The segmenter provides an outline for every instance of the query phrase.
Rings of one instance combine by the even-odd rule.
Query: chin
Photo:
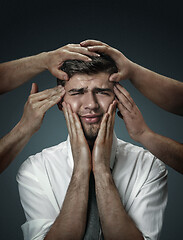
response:
[[[98,134],[99,130],[99,126],[96,126],[96,124],[91,124],[90,126],[84,127],[83,128],[84,134],[87,140],[95,140]]]

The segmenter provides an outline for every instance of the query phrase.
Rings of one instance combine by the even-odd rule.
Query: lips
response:
[[[92,114],[88,115],[81,116],[82,121],[85,121],[83,122],[91,124],[98,123],[101,119],[102,115]]]

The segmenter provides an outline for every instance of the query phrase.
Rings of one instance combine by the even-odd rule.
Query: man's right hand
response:
[[[63,110],[67,125],[70,138],[70,140],[72,151],[74,163],[74,172],[83,171],[81,172],[85,171],[90,172],[92,167],[91,160],[91,154],[88,143],[87,142],[82,129],[81,123],[77,114],[73,112],[70,105],[64,102],[62,103],[63,107]]]
[[[38,92],[38,87],[36,83],[34,83],[33,82],[31,91],[28,99],[24,107],[24,112],[22,117],[19,123],[25,130],[27,132],[31,135],[33,135],[40,127],[44,117],[46,111],[61,100],[65,93],[65,91],[64,87],[60,86],[58,86],[54,88],[45,90],[41,92]]]
[[[46,53],[45,63],[46,69],[50,71],[54,76],[62,80],[68,80],[68,76],[67,75],[65,72],[60,70],[60,68],[64,61],[69,60],[75,60],[73,59],[85,61],[90,61],[92,60],[88,57],[91,56],[97,56],[99,55],[95,53],[90,51],[85,47],[80,46],[80,44],[69,44],[56,50],[52,51]]]

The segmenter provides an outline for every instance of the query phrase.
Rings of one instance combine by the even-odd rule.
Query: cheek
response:
[[[112,97],[108,98],[101,98],[100,101],[100,106],[103,110],[103,112],[107,112],[108,109],[111,103],[113,102],[114,98],[115,97]]]
[[[78,112],[80,108],[80,101],[79,101],[74,98],[68,97],[65,95],[64,100],[66,103],[70,104],[71,107],[73,112]]]

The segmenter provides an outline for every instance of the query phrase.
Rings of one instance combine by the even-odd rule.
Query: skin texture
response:
[[[0,172],[3,172],[27,143],[31,137],[35,132],[39,130],[45,114],[48,109],[59,102],[64,95],[65,91],[63,87],[59,86],[52,89],[49,89],[38,93],[38,88],[37,84],[33,83],[31,91],[28,99],[24,107],[24,111],[21,119],[13,129],[6,135],[0,140]]]
[[[143,145],[157,157],[177,171],[183,174],[183,144],[177,142],[169,138],[157,134],[150,129],[145,122],[142,115],[140,111],[128,92],[120,85],[116,84],[114,91],[118,99],[118,108],[124,121],[129,134],[131,138]]]
[[[86,61],[92,60],[87,56],[95,56],[99,54],[90,52],[86,47],[82,47],[78,44],[69,44],[65,46],[53,51],[41,53],[37,55],[16,60],[0,64],[0,94],[4,93],[13,89],[19,86],[38,74],[48,69],[55,77],[62,79],[68,80],[67,74],[59,69],[62,64],[65,60],[72,59],[76,59]],[[0,140],[0,173],[5,170],[27,143],[33,134],[39,129],[46,111],[51,107],[60,101],[64,93],[63,88],[59,87],[52,89],[46,90],[38,94],[38,88],[36,84],[33,83],[31,93],[25,106],[23,115],[19,123],[6,135]]]
[[[168,111],[179,115],[183,115],[183,83],[178,81],[161,75],[147,69],[135,63],[134,63],[124,56],[121,52],[116,49],[111,47],[105,43],[99,41],[93,40],[87,40],[80,43],[81,46],[86,47],[92,52],[103,53],[110,55],[112,59],[116,62],[116,65],[118,69],[118,73],[115,73],[110,76],[110,80],[113,81],[118,82],[122,80],[129,79],[132,83],[142,94],[148,98],[153,102],[162,108]],[[148,90],[151,89],[151,91]]]
[[[110,55],[116,63],[119,72],[111,75],[109,80],[112,81],[119,82],[120,80],[129,79],[140,92],[160,107],[170,112],[183,116],[183,83],[156,73],[142,67],[134,63],[128,59],[119,51],[102,42],[94,40],[87,40],[80,43],[82,47],[87,47],[91,52],[104,53]],[[120,112],[119,116],[122,116],[127,128],[128,132],[132,139],[140,143],[162,161],[183,175],[183,144],[177,142],[169,138],[160,135],[152,131],[146,124],[140,111],[127,91],[117,83],[114,91],[118,99],[118,108]]]
[[[123,206],[117,189],[113,181],[110,169],[110,159],[113,136],[113,131],[115,116],[115,111],[117,102],[114,98],[113,83],[109,82],[109,74],[103,73],[93,75],[79,74],[74,75],[66,84],[65,89],[66,91],[62,109],[67,123],[74,162],[74,167],[72,176],[61,211],[45,238],[46,240],[53,239],[82,239],[86,225],[87,208],[89,185],[89,180],[90,172],[93,171],[95,180],[97,204],[98,205],[102,228],[105,239],[143,239],[142,235],[133,222],[126,213]],[[112,226],[115,222],[115,227]]]
[[[67,45],[55,50],[38,54],[33,56],[27,57],[12,61],[3,63],[0,64],[0,94],[7,92],[21,85],[29,80],[33,77],[46,70],[49,70],[51,74],[60,79],[68,80],[67,74],[59,69],[64,61],[71,59],[76,59],[86,61],[92,60],[87,56],[95,56],[98,54],[90,52],[86,47],[82,47],[78,44],[69,44]]]

